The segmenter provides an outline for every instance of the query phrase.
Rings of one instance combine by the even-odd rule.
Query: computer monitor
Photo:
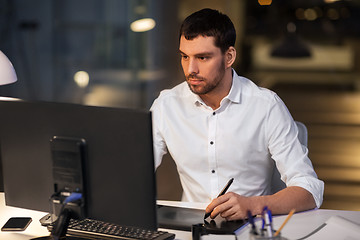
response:
[[[88,106],[64,103],[17,101],[0,101],[0,114],[1,159],[3,167],[4,187],[6,205],[48,212],[50,211],[49,200],[54,191],[52,169],[52,160],[50,146],[50,141],[54,136],[58,136],[85,139],[87,148],[87,157],[85,161],[86,191],[86,203],[87,217],[123,225],[136,226],[152,230],[157,230],[156,213],[156,189],[153,153],[151,115],[149,111],[141,110]]]

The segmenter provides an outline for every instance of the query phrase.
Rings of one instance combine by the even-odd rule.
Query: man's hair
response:
[[[232,22],[228,16],[216,10],[205,8],[194,13],[188,16],[183,22],[180,29],[179,40],[183,35],[187,40],[191,40],[199,36],[208,37],[215,37],[215,46],[220,48],[223,54],[228,48],[235,45],[236,36],[236,32],[234,26]]]

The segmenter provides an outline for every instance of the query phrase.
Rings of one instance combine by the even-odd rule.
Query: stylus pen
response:
[[[232,183],[234,179],[235,178],[231,178],[226,185],[222,190],[217,197],[219,197],[225,194],[228,189]],[[205,213],[204,219],[208,218],[211,214],[212,212],[212,211],[208,213]]]

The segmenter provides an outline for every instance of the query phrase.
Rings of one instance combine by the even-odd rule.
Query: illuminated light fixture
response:
[[[329,4],[332,3],[339,1],[341,0],[324,0],[324,2]]]
[[[309,21],[313,21],[317,19],[318,15],[317,17],[317,11],[316,13],[315,9],[309,8],[305,10],[304,15],[305,19]]]
[[[156,24],[155,20],[151,18],[144,18],[135,21],[131,23],[130,28],[133,32],[143,32],[148,31],[154,28]]]
[[[273,0],[258,0],[258,3],[261,5],[271,5],[272,1]]]
[[[74,76],[74,80],[79,87],[84,88],[88,86],[89,82],[89,74],[87,72],[83,71],[79,71],[77,72],[76,72]]]
[[[17,77],[16,73],[12,64],[5,54],[1,51],[0,52],[0,85],[3,85],[13,83],[17,81]]]

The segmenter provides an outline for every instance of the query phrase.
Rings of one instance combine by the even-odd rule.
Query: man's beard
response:
[[[199,95],[203,95],[209,93],[215,89],[219,84],[223,78],[225,74],[225,65],[223,61],[219,68],[217,72],[218,74],[211,80],[213,81],[207,81],[208,79],[201,77],[199,77],[194,74],[190,74],[186,76],[186,79],[189,87],[192,92]],[[194,86],[190,84],[189,79],[193,79],[202,80],[205,85],[203,86]]]

